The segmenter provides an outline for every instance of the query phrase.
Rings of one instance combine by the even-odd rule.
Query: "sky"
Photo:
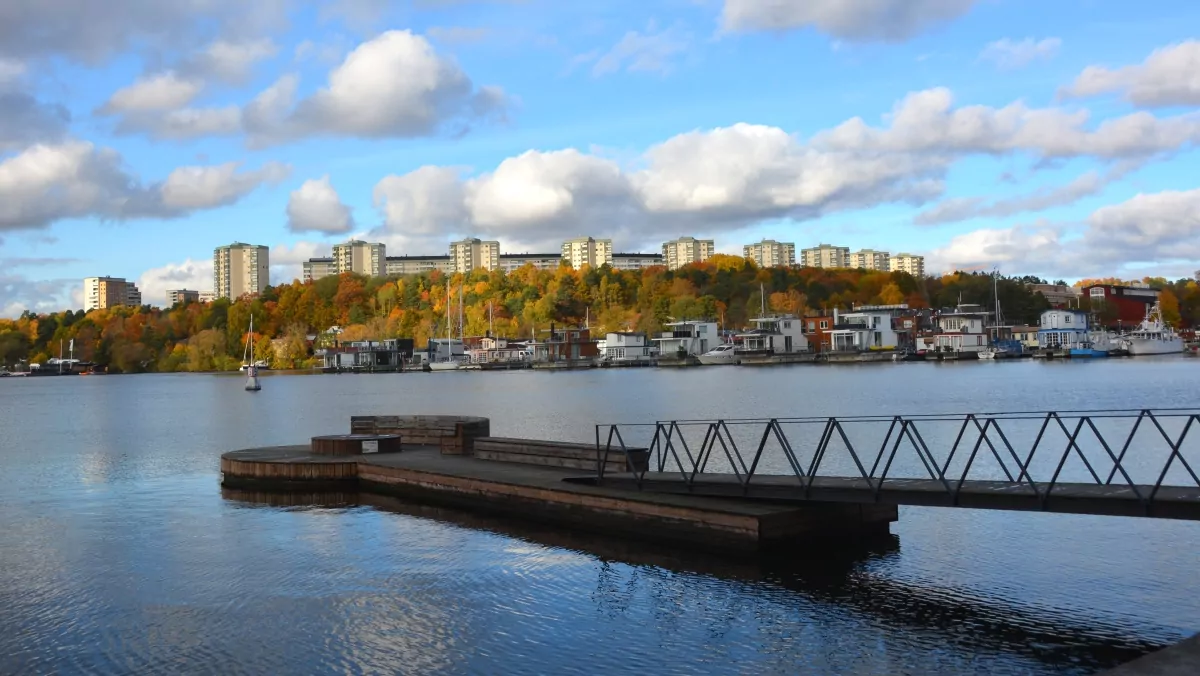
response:
[[[713,238],[719,251],[740,254],[742,245],[768,237],[806,247],[822,243],[926,255],[928,273],[966,269],[1053,278],[1191,276],[1200,265],[1200,3],[1186,0],[613,0],[600,3],[553,0],[173,0],[8,0],[0,5],[0,316],[82,307],[82,277],[107,275],[137,280],[147,303],[163,305],[167,288],[212,289],[212,249],[236,241],[270,246],[273,284],[297,278],[301,262],[353,237],[386,243],[389,255],[445,254],[449,241],[469,236],[500,240],[503,252],[557,251],[562,240],[580,236],[613,238],[615,251],[658,251],[663,241],[685,235]]]

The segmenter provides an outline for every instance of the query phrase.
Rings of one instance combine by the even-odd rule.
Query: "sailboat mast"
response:
[[[765,286],[760,283],[760,316],[766,318],[765,307]]]

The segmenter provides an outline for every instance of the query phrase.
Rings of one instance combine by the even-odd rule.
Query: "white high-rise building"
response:
[[[453,260],[447,255],[432,255],[428,256],[389,256],[386,261],[386,275],[391,276],[417,274],[425,274],[435,271],[440,271],[446,273],[454,273],[454,267]]]
[[[668,270],[674,270],[691,263],[702,262],[708,259],[715,251],[714,240],[698,240],[692,237],[683,237],[662,244],[662,259]]]
[[[826,244],[820,244],[816,247],[808,248],[801,250],[801,265],[805,267],[832,268],[850,268],[850,253],[849,248]]]
[[[784,243],[765,239],[759,243],[743,246],[744,257],[751,260],[760,267],[781,267],[794,265],[795,259],[795,243]]]
[[[200,301],[200,292],[186,289],[167,290],[167,303],[168,307]]]
[[[83,280],[84,310],[89,311],[119,306],[140,306],[142,302],[141,294],[134,283],[128,282],[123,278],[101,277],[90,277]]]
[[[589,237],[583,237],[565,241],[562,246],[562,259],[576,269],[580,269],[586,265],[595,268],[606,264],[611,265],[613,261],[612,256],[613,252],[611,239],[596,239]]]
[[[848,267],[853,268],[875,271],[890,271],[890,257],[888,252],[879,251],[868,249],[864,249],[850,254]]]
[[[482,241],[476,237],[450,243],[449,255],[454,265],[454,271],[465,274],[478,269],[495,270],[500,267],[500,246],[498,241]]]
[[[905,253],[899,253],[889,259],[890,270],[894,272],[897,271],[905,272],[915,277],[923,277],[925,273],[924,257],[922,256]]]
[[[612,257],[612,268],[618,270],[638,270],[663,265],[663,259],[661,255],[657,253],[615,253]]]
[[[338,274],[336,265],[333,258],[329,257],[312,258],[302,263],[302,281],[309,282],[317,280],[321,278]]]
[[[386,246],[381,243],[372,243],[355,240],[350,240],[333,247],[333,261],[337,274],[352,273],[368,276],[382,276],[386,274]]]
[[[230,245],[218,247],[214,250],[214,294],[219,298],[237,299],[245,295],[256,295],[262,293],[269,284],[269,249],[265,246],[236,242]]]

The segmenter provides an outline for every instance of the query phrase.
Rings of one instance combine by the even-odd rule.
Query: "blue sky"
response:
[[[195,0],[36,3],[21,0],[0,10],[0,316],[78,306],[81,277],[106,274],[140,280],[147,302],[162,303],[166,288],[211,288],[211,249],[236,240],[271,246],[275,284],[297,276],[300,261],[352,236],[387,242],[390,255],[443,253],[449,240],[467,235],[499,239],[506,251],[556,250],[561,239],[583,235],[614,238],[617,250],[651,250],[679,235],[710,236],[728,253],[765,236],[809,246],[821,242],[925,254],[931,273],[963,267],[1051,277],[1189,275],[1200,265],[1200,192],[1195,147],[1200,140],[1200,6],[1184,1],[1114,2],[1095,0],[658,0],[570,3],[541,0],[358,0],[338,2]]]

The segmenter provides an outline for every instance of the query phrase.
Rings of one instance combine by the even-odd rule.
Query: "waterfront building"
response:
[[[333,247],[333,261],[336,274],[352,273],[368,276],[382,276],[386,274],[386,246],[382,243],[372,243],[355,240],[350,240]]]
[[[167,290],[167,303],[168,307],[172,307],[176,305],[181,305],[194,302],[199,302],[200,298],[200,292],[186,289]]]
[[[682,354],[686,356],[698,356],[707,352],[722,342],[717,323],[705,320],[685,320],[663,324],[664,331],[651,340],[658,345],[658,355],[670,359]]]
[[[1081,294],[1079,288],[1063,284],[1032,284],[1028,286],[1032,293],[1041,293],[1054,308],[1065,308],[1078,307]]]
[[[599,355],[605,362],[616,364],[644,364],[650,362],[656,351],[644,333],[636,332],[609,332],[603,342],[603,350],[598,349]]]
[[[909,317],[907,327],[899,320],[909,309],[907,304],[894,305],[858,306],[851,312],[840,314],[835,310],[834,317],[834,328],[828,332],[831,351],[905,350],[913,344],[912,328],[915,322]]]
[[[560,253],[524,253],[522,254],[500,254],[499,259],[500,269],[507,273],[513,272],[528,264],[539,270],[555,270],[562,264],[563,259]]]
[[[590,361],[600,355],[596,342],[591,339],[590,328],[562,328],[556,329],[552,323],[546,342],[538,344],[540,349],[544,351],[544,358],[540,361],[559,362],[578,362],[582,360]]]
[[[1012,335],[1013,339],[1020,342],[1025,349],[1033,349],[1039,347],[1038,334],[1039,330],[1038,326],[1019,325],[1012,327]]]
[[[487,336],[480,339],[477,347],[473,346],[467,350],[471,362],[479,364],[510,364],[530,361],[531,356],[524,343],[496,337]]]
[[[612,239],[595,239],[591,237],[582,237],[563,242],[561,252],[562,260],[575,269],[580,269],[586,266],[596,268],[613,263]]]
[[[258,295],[269,285],[269,249],[265,246],[234,242],[233,244],[214,248],[214,292],[218,298],[236,299],[246,295]]]
[[[698,240],[693,237],[683,237],[662,244],[662,260],[668,270],[674,270],[689,264],[705,261],[715,253],[714,240]]]
[[[936,319],[936,330],[927,346],[939,352],[952,353],[980,353],[990,344],[987,324],[989,314],[982,306],[974,304],[962,304],[952,311],[939,313]]]
[[[751,260],[759,267],[767,268],[772,267],[789,267],[795,264],[795,243],[784,243],[765,239],[760,242],[744,246],[743,251],[744,257]]]
[[[1037,335],[1038,345],[1045,349],[1068,349],[1081,346],[1086,343],[1090,343],[1088,315],[1086,311],[1067,309],[1055,309],[1042,312],[1039,329]]]
[[[1135,327],[1141,323],[1147,312],[1159,299],[1159,291],[1151,288],[1147,284],[1139,283],[1125,286],[1101,284],[1091,285],[1081,289],[1082,295],[1088,299],[1093,312],[1104,318],[1107,326],[1130,326]]]
[[[925,273],[925,266],[924,257],[907,253],[898,253],[890,258],[889,265],[890,272],[905,272],[917,278],[924,277]]]
[[[337,275],[337,268],[333,258],[329,257],[322,258],[312,258],[302,264],[302,282],[311,282],[329,276]]]
[[[741,350],[747,352],[769,352],[773,354],[785,354],[807,352],[809,348],[807,339],[802,330],[803,322],[793,315],[754,318],[750,321],[755,327],[735,335],[735,341],[741,343]]]
[[[211,292],[199,292],[199,302],[204,303],[210,303],[216,300],[216,296],[215,293],[210,291]]]
[[[385,267],[386,275],[391,276],[429,273],[437,270],[448,274],[454,272],[454,261],[447,255],[434,255],[430,256],[390,256],[386,258]]]
[[[121,306],[140,306],[142,302],[141,294],[134,283],[129,282],[122,278],[106,277],[90,277],[83,280],[84,311],[89,312],[93,310]]]
[[[399,338],[374,341],[356,341],[315,350],[314,354],[322,357],[324,370],[376,370],[391,371],[400,370],[404,361],[413,358],[414,344],[412,338]]]
[[[653,253],[613,253],[611,259],[611,264],[614,269],[619,270],[639,270],[651,267],[663,265],[663,258],[661,254]]]
[[[883,271],[885,272],[890,270],[890,256],[888,252],[869,249],[864,249],[850,254],[848,267],[858,269],[862,269],[872,271]]]
[[[811,348],[815,351],[824,352],[832,349],[831,339],[829,335],[837,321],[836,315],[805,316],[801,321],[802,329]]]
[[[450,244],[449,255],[453,263],[455,272],[466,274],[478,269],[489,270],[497,270],[500,265],[500,245],[498,241],[483,241],[477,238],[468,238]]]
[[[822,243],[815,247],[807,248],[801,251],[800,265],[804,267],[827,268],[850,268],[850,251],[848,247],[839,246]]]

